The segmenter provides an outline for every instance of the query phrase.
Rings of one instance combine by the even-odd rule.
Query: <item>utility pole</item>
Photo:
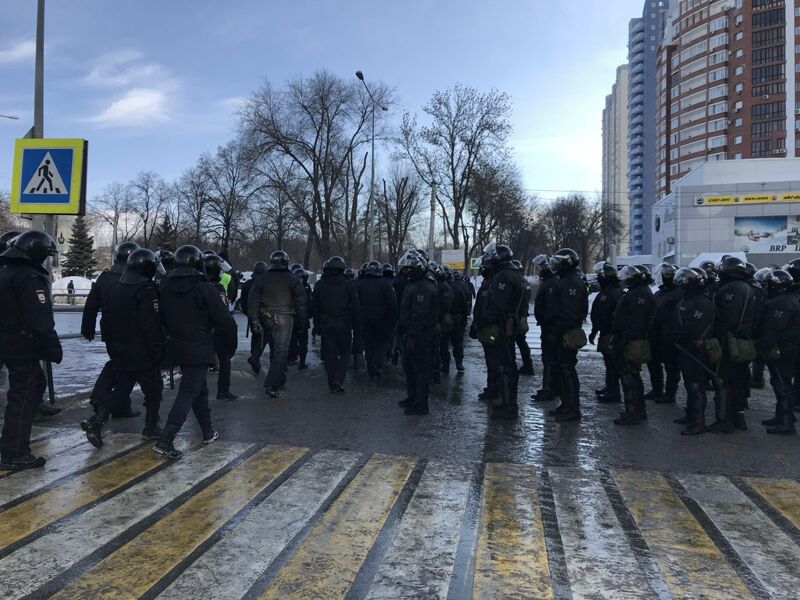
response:
[[[436,188],[437,184],[435,180],[431,182],[430,220],[429,227],[428,251],[429,257],[433,257],[434,243],[435,217],[436,207]]]

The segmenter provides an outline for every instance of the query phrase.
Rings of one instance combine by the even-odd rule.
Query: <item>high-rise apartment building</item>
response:
[[[630,205],[629,237],[631,254],[645,254],[650,252],[651,238],[651,211],[656,198],[656,182],[655,178],[656,160],[656,75],[658,51],[664,32],[665,14],[671,0],[645,0],[642,17],[631,20],[629,26],[628,60],[629,64],[628,120],[628,193]]]
[[[669,193],[673,183],[706,161],[758,158],[794,157],[797,153],[796,131],[799,125],[796,52],[800,51],[800,10],[792,0],[680,0],[670,11],[663,43],[659,52],[657,78],[658,105],[657,122],[657,192],[659,199]]]
[[[618,254],[627,254],[629,249],[628,231],[630,214],[630,205],[628,199],[627,165],[628,123],[628,65],[621,65],[616,72],[616,79],[611,92],[606,98],[606,104],[603,113],[603,148],[602,197],[604,212],[607,219],[604,236],[604,250],[607,251],[610,244],[616,244]]]

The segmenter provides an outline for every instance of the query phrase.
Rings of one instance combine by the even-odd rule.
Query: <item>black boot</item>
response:
[[[402,408],[406,408],[411,407],[413,403],[411,399],[407,397],[405,399],[398,402],[398,406]]]
[[[88,419],[84,420],[79,424],[85,433],[88,441],[96,448],[103,448],[103,443],[101,433],[103,424],[107,421],[110,413],[105,407],[99,406],[96,413]]]
[[[702,434],[707,432],[705,424],[705,413],[707,401],[705,390],[703,384],[692,384],[688,392],[687,421],[687,427],[680,433],[685,436]]]
[[[708,431],[714,433],[732,433],[734,430],[733,415],[731,409],[731,404],[727,389],[726,390],[723,383],[715,387],[716,392],[715,399],[715,413],[716,419],[714,423],[708,427]]]
[[[532,363],[527,363],[522,366],[519,370],[519,374],[521,375],[532,376],[535,374],[534,368]]]
[[[44,467],[46,463],[46,459],[43,457],[38,457],[31,454],[26,455],[9,459],[4,458],[0,459],[0,469],[12,471],[20,471]]]
[[[539,402],[548,402],[556,400],[556,398],[552,390],[546,388],[542,388],[532,395],[531,397],[534,401]]]
[[[736,430],[744,431],[748,431],[748,428],[745,417],[743,412],[736,412],[733,416],[733,425]]]
[[[174,440],[180,428],[173,425],[167,425],[164,429],[161,437],[154,446],[154,451],[170,459],[175,460],[181,458],[183,453],[174,447]]]
[[[141,435],[144,440],[159,440],[163,432],[159,424],[159,417],[157,409],[146,408],[145,426]]]

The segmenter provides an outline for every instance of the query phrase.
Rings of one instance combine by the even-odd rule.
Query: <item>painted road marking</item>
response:
[[[411,458],[399,456],[374,455],[365,465],[321,518],[281,570],[277,574],[261,597],[265,599],[300,598],[340,598],[345,596],[411,472],[415,461]]]
[[[280,553],[307,524],[342,480],[358,459],[358,453],[335,451],[322,451],[314,456],[218,542],[207,551],[158,597],[163,599],[210,598],[217,600],[240,599]]]
[[[752,478],[744,478],[745,482],[762,497],[771,504],[774,508],[797,528],[800,529],[800,482],[792,480],[782,479]]]
[[[373,599],[406,598],[446,598],[452,573],[473,470],[471,466],[430,460],[407,508],[389,549],[378,571],[367,598]]]
[[[534,466],[496,463],[486,463],[473,588],[473,598],[553,598],[548,559],[538,495],[536,470]]]
[[[725,558],[662,475],[656,473],[621,470],[612,472],[619,490],[651,551],[672,594],[675,599],[718,598],[752,598],[751,593]]]
[[[266,446],[205,488],[80,577],[72,581],[51,598],[86,598],[107,597],[130,598],[140,596],[244,507],[307,451],[303,448]]]
[[[84,432],[79,429],[62,430],[50,436],[55,430],[40,428],[32,432],[31,452],[35,455],[44,457],[52,461],[56,455],[76,446],[80,445],[86,442],[86,438]],[[0,475],[10,475],[10,471],[0,470]],[[36,439],[32,436],[35,431]]]
[[[559,529],[561,536],[574,600],[585,598],[641,598],[643,594],[650,592],[650,585],[637,561],[624,530],[619,522],[601,481],[595,473],[579,469],[550,467],[549,471]]]
[[[142,443],[141,436],[129,434],[114,434],[106,438],[103,449],[97,449],[87,443],[70,451],[65,451],[48,460],[44,468],[18,472],[8,477],[0,479],[0,506],[37,490],[72,473],[86,468],[108,459],[117,454]]]
[[[7,600],[24,596],[34,591],[113,539],[138,522],[146,518],[180,495],[189,490],[200,481],[216,472],[247,449],[248,445],[223,442],[219,442],[191,453],[122,493],[90,509],[71,522],[25,545],[0,561],[0,598]]]
[[[800,588],[800,575],[796,569],[800,561],[800,550],[785,533],[742,492],[725,477],[691,476],[678,477],[689,494],[702,508],[759,580],[774,598],[797,599]]]
[[[0,513],[0,548],[4,548],[43,527],[73,512],[162,464],[164,459],[155,454],[149,445],[138,450],[126,454],[75,479],[51,489]]]

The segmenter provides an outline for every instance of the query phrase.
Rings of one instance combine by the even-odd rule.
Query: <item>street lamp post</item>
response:
[[[371,128],[371,171],[370,188],[367,211],[366,236],[366,242],[370,261],[374,260],[374,247],[372,241],[372,221],[373,199],[375,179],[375,107],[379,107],[384,111],[388,111],[388,108],[378,103],[375,99],[365,81],[363,72],[358,70],[355,75],[362,83],[368,94],[372,103]]]
[[[3,118],[13,120],[19,120],[19,117],[15,115],[8,115],[0,114],[0,118]]]

